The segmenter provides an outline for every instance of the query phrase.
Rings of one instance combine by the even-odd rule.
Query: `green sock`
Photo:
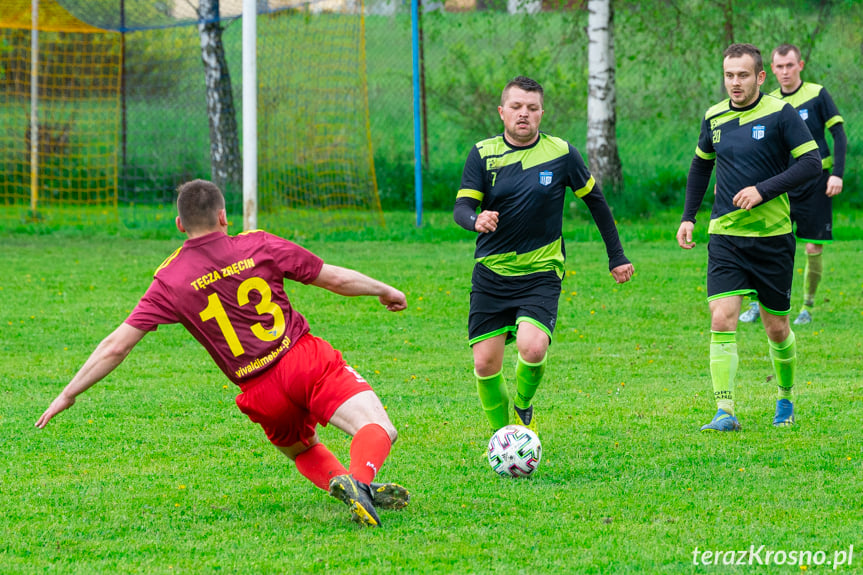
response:
[[[794,383],[797,362],[796,351],[796,339],[793,330],[786,340],[780,343],[774,342],[768,339],[770,349],[770,353],[778,385],[778,395],[779,399],[792,399],[792,391]]]
[[[535,394],[543,376],[547,357],[547,353],[539,363],[528,363],[518,354],[516,370],[516,389],[517,393],[513,403],[521,409],[526,409],[531,406],[531,401]]]
[[[734,383],[739,360],[737,351],[736,332],[725,332],[711,331],[710,358],[710,367],[715,400],[718,408],[732,415],[734,414]]]
[[[492,376],[482,377],[475,373],[479,398],[482,406],[493,429],[496,430],[509,424],[509,399],[504,378],[501,371]]]
[[[810,311],[814,305],[814,297],[822,277],[823,270],[822,253],[815,254],[807,254],[807,262],[804,271],[804,308]]]

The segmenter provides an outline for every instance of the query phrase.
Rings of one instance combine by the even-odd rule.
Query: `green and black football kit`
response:
[[[761,94],[754,103],[744,108],[735,108],[728,99],[710,108],[703,117],[698,144],[688,177],[683,221],[694,221],[707,189],[714,164],[716,164],[716,192],[708,231],[710,235],[708,266],[708,300],[737,295],[754,294],[768,312],[781,315],[789,313],[794,256],[794,241],[787,193],[816,179],[821,170],[821,161],[816,143],[803,121],[791,105],[771,96]],[[733,206],[733,197],[747,186],[755,186],[762,198],[762,203],[748,211]],[[789,167],[791,157],[796,160]]]
[[[477,234],[469,322],[469,344],[507,333],[507,340],[514,338],[518,322],[528,321],[544,331],[552,339],[565,265],[565,248],[562,236],[562,222],[567,187],[586,203],[605,243],[610,269],[627,263],[610,208],[577,150],[564,140],[540,132],[537,142],[525,147],[513,146],[501,134],[477,143],[468,154],[454,210],[454,220],[467,230],[475,231],[477,208],[499,212],[499,221],[495,232]]]
[[[832,198],[826,195],[826,186],[831,173],[841,179],[844,175],[845,160],[847,145],[847,139],[843,125],[844,121],[827,90],[820,85],[804,81],[795,91],[786,94],[779,88],[770,94],[789,103],[797,110],[818,145],[823,170],[819,177],[798,188],[788,192],[791,205],[791,219],[795,226],[795,234],[799,239],[814,243],[830,243],[832,239]],[[831,151],[826,139],[826,130],[830,131],[834,142],[835,154],[831,156]]]
[[[735,108],[728,99],[708,109],[702,121],[700,135],[688,176],[683,221],[694,222],[716,164],[716,190],[709,228],[707,288],[708,301],[747,294],[759,300],[763,310],[773,315],[789,314],[795,247],[787,192],[817,177],[822,168],[816,144],[805,124],[791,105],[771,96],[759,94],[755,102],[743,108]],[[735,416],[735,380],[739,360],[735,331],[711,330],[710,369],[714,397],[718,410],[712,421],[701,427],[701,431],[735,431],[741,428]],[[797,363],[795,334],[791,330],[782,342],[767,338],[778,391],[777,410],[773,424],[793,422],[793,407],[790,401]],[[749,210],[737,208],[733,202],[735,195],[753,185],[763,201]]]

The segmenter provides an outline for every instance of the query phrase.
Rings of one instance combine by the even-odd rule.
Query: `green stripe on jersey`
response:
[[[478,201],[482,201],[484,194],[479,191],[471,189],[460,189],[457,194],[457,198],[466,197],[478,200]]]
[[[591,176],[588,181],[583,187],[579,189],[574,191],[576,197],[581,198],[585,196],[593,190],[595,186],[595,180],[593,176]]]
[[[844,123],[844,120],[841,115],[837,115],[832,117],[826,122],[825,123],[825,127],[828,129],[835,125],[839,123]]]
[[[521,163],[522,169],[526,170],[569,154],[569,147],[567,142],[557,137],[547,135],[537,142],[536,146],[524,149],[514,149],[507,145],[503,139],[499,136],[485,140],[476,145],[482,159],[486,159],[486,169],[490,171],[511,165]]]
[[[710,126],[711,130],[731,121],[738,120],[738,125],[742,125],[753,122],[761,118],[766,117],[779,111],[786,103],[772,96],[767,98],[763,97],[760,105],[748,110],[737,110],[730,108],[730,98],[711,107],[705,114],[705,118],[710,118]]]
[[[770,93],[770,95],[789,103],[796,108],[798,108],[805,103],[818,97],[823,86],[815,83],[804,82],[797,91],[792,94],[786,95],[782,93],[781,88],[778,88]]]
[[[791,150],[791,154],[794,159],[798,158],[802,155],[810,151],[817,150],[818,148],[817,143],[813,139]]]
[[[787,193],[748,210],[739,209],[723,215],[710,221],[707,233],[748,237],[764,237],[788,234],[792,231],[790,220],[788,216],[790,205]]]
[[[696,155],[702,159],[707,160],[715,160],[716,156],[715,152],[711,153],[707,153],[701,150],[697,145],[695,151]]]
[[[553,271],[562,279],[565,269],[562,248],[562,240],[558,239],[552,243],[535,250],[521,254],[514,252],[490,255],[476,260],[499,275],[506,276],[518,276],[547,271]]]

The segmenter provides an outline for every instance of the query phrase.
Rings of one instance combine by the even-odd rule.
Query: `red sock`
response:
[[[348,472],[332,452],[321,443],[314,444],[314,446],[297,456],[294,461],[297,468],[300,473],[318,487],[329,492],[329,480],[335,476],[347,474]]]
[[[379,424],[368,424],[360,429],[354,436],[350,448],[350,461],[349,470],[354,479],[363,483],[371,483],[390,451],[392,443],[387,432]]]

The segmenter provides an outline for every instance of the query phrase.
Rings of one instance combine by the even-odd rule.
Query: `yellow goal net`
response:
[[[34,47],[31,34],[31,2],[27,0],[4,0],[4,8],[0,16],[0,200],[5,214],[19,220],[35,219],[60,207],[74,207],[103,216],[116,213],[118,173],[117,155],[120,75],[120,35],[89,26],[52,2],[43,2],[40,8],[38,42]]]
[[[39,0],[34,36],[32,0],[4,0],[0,18],[0,229],[73,221],[84,227],[115,221],[121,227],[159,226],[171,216],[176,186],[192,178],[215,179],[211,146],[215,122],[208,110],[208,88],[202,57],[200,0],[172,0],[156,3],[134,0],[114,4],[98,0]],[[317,224],[351,226],[383,223],[376,182],[369,126],[362,3],[343,0],[299,3],[291,0],[270,0],[257,16],[258,206],[261,227],[305,228]],[[225,64],[223,77],[229,98],[223,113],[234,114],[241,129],[242,59],[242,0],[220,0],[219,25]],[[221,182],[236,222],[242,212],[241,180]]]

